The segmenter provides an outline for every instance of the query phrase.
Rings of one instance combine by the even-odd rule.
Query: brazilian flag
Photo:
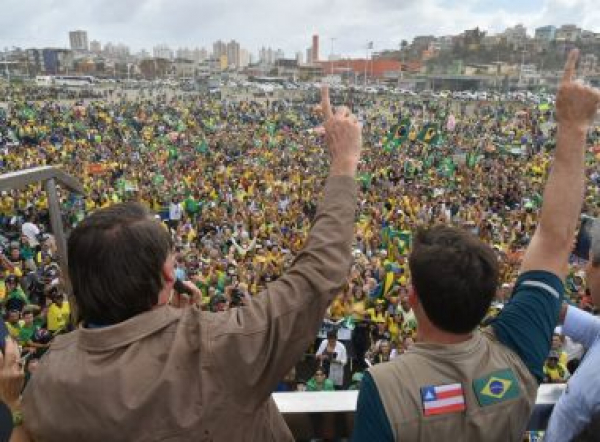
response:
[[[435,158],[434,154],[430,154],[426,153],[423,158],[422,165],[423,170],[428,170],[432,168],[435,162]]]
[[[404,164],[404,174],[408,177],[414,177],[416,171],[415,164],[410,160],[406,160]]]
[[[452,159],[450,158],[445,158],[442,162],[439,168],[438,172],[442,175],[447,178],[453,178],[455,174],[455,171],[456,167]]]
[[[169,147],[168,152],[168,156],[169,160],[177,160],[179,156],[178,151],[176,147],[172,145],[172,146]]]
[[[209,152],[209,148],[207,143],[206,140],[204,140],[197,146],[196,151],[196,152],[202,154],[206,154]]]
[[[479,161],[480,157],[478,149],[474,151],[470,151],[467,153],[466,160],[467,168],[468,166],[471,170],[472,169],[476,166]]]
[[[411,120],[408,118],[404,118],[397,124],[391,127],[387,137],[389,139],[387,148],[388,150],[390,145],[394,147],[394,148],[399,146],[407,140],[409,136],[411,127]]]
[[[422,129],[418,136],[418,140],[424,142],[425,144],[429,144],[436,145],[441,142],[441,135],[439,125],[432,123],[427,123]]]
[[[360,184],[364,192],[370,188],[372,182],[373,176],[371,173],[363,172],[365,173],[360,173],[357,178],[357,180]]]
[[[491,373],[488,375],[473,381],[473,389],[481,407],[486,407],[491,405],[495,405],[502,402],[515,399],[521,395],[521,391],[519,383],[512,369],[508,368]]]
[[[401,255],[407,253],[411,246],[412,240],[412,236],[411,231],[397,230],[389,226],[386,226],[381,230],[382,246],[387,249],[389,257],[396,255],[395,251]]]
[[[392,255],[394,248],[398,255],[402,255],[407,254],[411,246],[412,236],[409,231],[399,231],[392,229],[388,235],[389,240],[388,249],[389,256],[395,256],[396,254]]]

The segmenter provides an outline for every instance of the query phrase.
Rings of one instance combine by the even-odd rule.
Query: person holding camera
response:
[[[337,339],[337,329],[332,329],[327,332],[327,338],[321,342],[319,347],[316,353],[316,357],[320,364],[328,375],[329,378],[338,389],[344,386],[344,368],[347,362],[347,353],[345,345]]]

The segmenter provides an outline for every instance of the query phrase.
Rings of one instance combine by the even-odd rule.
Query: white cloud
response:
[[[600,9],[596,0],[366,0],[332,0],[325,2],[318,0],[111,0],[3,0],[0,22],[0,48],[7,46],[68,46],[68,30],[87,29],[90,39],[127,43],[135,49],[149,48],[158,43],[166,43],[172,46],[211,46],[216,39],[235,39],[254,52],[263,45],[284,49],[289,56],[309,46],[311,34],[318,33],[321,37],[322,56],[330,51],[330,38],[335,37],[335,53],[362,55],[366,41],[374,41],[376,49],[396,48],[402,39],[411,39],[416,35],[437,35],[454,34],[477,26],[493,33],[522,22],[532,32],[535,27],[547,24],[573,23],[591,30],[600,31]]]

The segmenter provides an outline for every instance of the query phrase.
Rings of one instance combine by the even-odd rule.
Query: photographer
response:
[[[327,332],[327,338],[321,342],[319,347],[316,353],[316,357],[319,362],[319,366],[323,368],[328,375],[328,377],[338,389],[344,386],[344,368],[347,362],[347,352],[344,344],[337,339],[337,329],[332,329]]]

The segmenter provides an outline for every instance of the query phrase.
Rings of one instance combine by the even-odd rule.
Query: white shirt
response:
[[[563,328],[563,333],[587,348],[588,352],[575,373],[568,382],[567,388],[555,406],[549,422],[544,442],[559,442],[570,441],[581,433],[590,423],[592,418],[600,413],[600,372],[598,368],[600,364],[600,319],[580,309],[570,306],[568,309]]]
[[[571,361],[576,359],[581,360],[585,352],[585,348],[580,344],[571,339],[568,335],[565,338],[565,343],[563,347],[564,350],[567,354],[567,361]]]
[[[175,203],[171,203],[169,207],[169,216],[170,220],[180,220],[182,217],[182,209],[180,204]]]
[[[31,247],[36,247],[39,243],[36,237],[40,233],[40,229],[34,224],[30,222],[27,222],[22,225],[22,234],[28,237],[29,243]]]
[[[347,353],[344,344],[337,340],[334,351],[336,353],[336,357],[334,361],[331,361],[329,372],[329,379],[337,386],[343,386],[344,367],[347,362]],[[324,353],[327,348],[328,340],[326,339],[322,341],[316,354],[318,356]]]

